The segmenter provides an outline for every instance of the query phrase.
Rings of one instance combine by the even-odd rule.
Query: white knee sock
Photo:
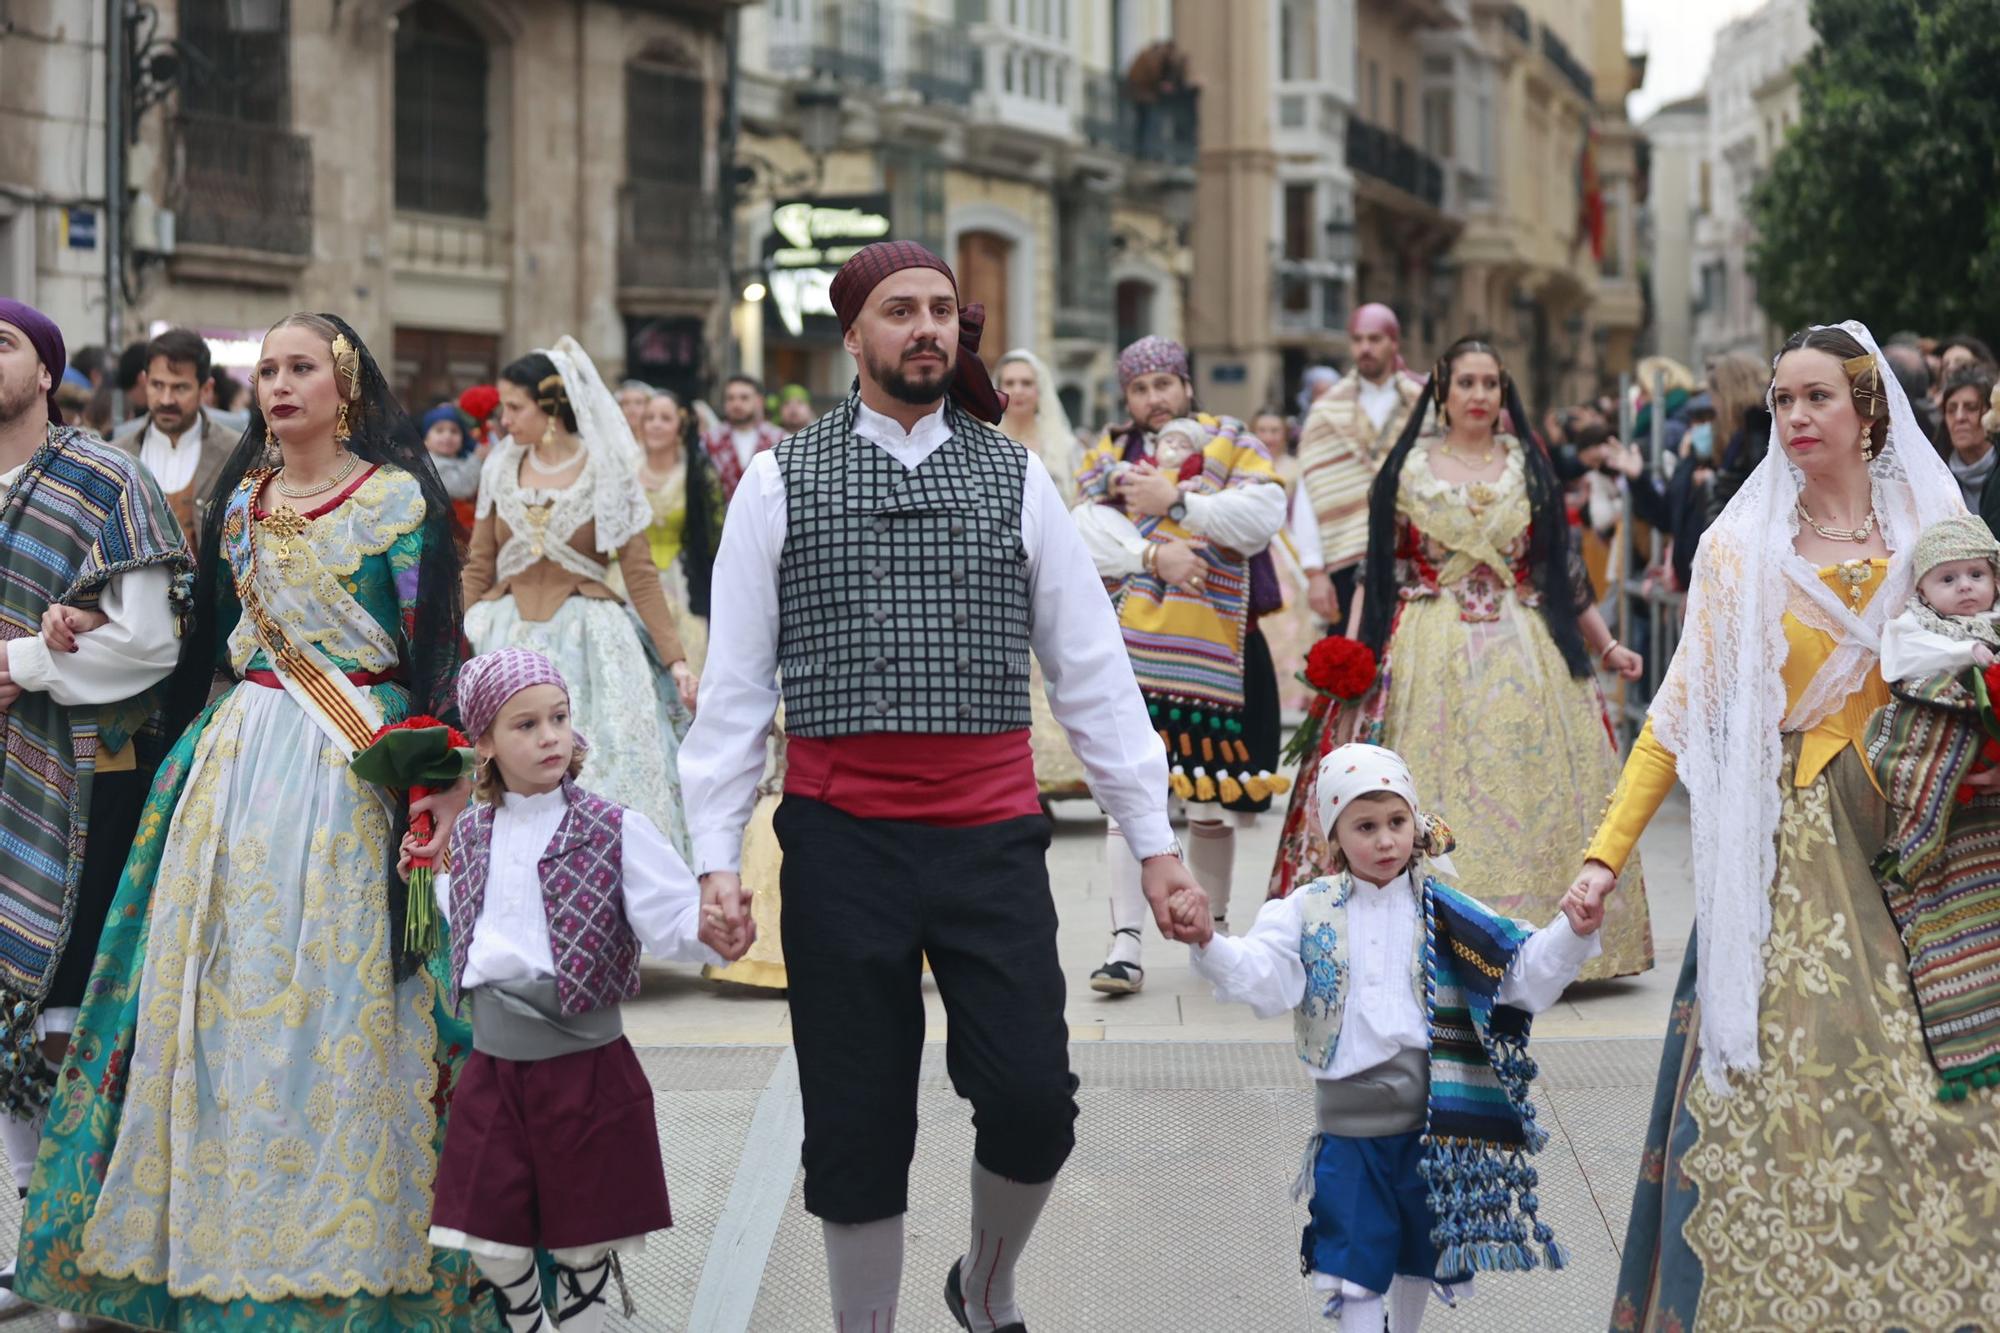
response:
[[[1339,1311],[1340,1333],[1382,1333],[1384,1303],[1382,1294],[1370,1291],[1356,1283],[1342,1282],[1341,1287],[1341,1305]]]
[[[1211,913],[1219,927],[1228,917],[1233,884],[1235,830],[1234,825],[1219,818],[1212,820],[1204,817],[1189,819],[1187,856],[1189,871],[1208,896]]]
[[[622,1285],[614,1272],[610,1246],[598,1246],[554,1250],[551,1255],[557,1266],[557,1303],[559,1333],[600,1333],[608,1316],[611,1299],[620,1294]]]
[[[1418,1333],[1430,1298],[1431,1282],[1427,1278],[1399,1275],[1394,1278],[1388,1298],[1390,1310],[1390,1333]]]
[[[904,1217],[900,1215],[864,1224],[822,1223],[832,1301],[835,1333],[893,1333],[904,1256]]]
[[[42,1116],[28,1119],[11,1116],[0,1116],[0,1146],[4,1146],[17,1188],[23,1192],[28,1188],[41,1138],[44,1120]]]
[[[975,1163],[971,1170],[972,1223],[970,1248],[961,1265],[961,1287],[966,1299],[966,1312],[972,1333],[988,1333],[1007,1324],[1023,1321],[1014,1297],[1014,1269],[1053,1187],[1053,1181],[1026,1185],[1000,1176]]]
[[[501,1259],[474,1253],[473,1258],[480,1271],[497,1290],[507,1333],[554,1333],[558,1326],[547,1317],[543,1306],[539,1274],[534,1258]]]
[[[1141,867],[1131,851],[1122,830],[1114,823],[1108,823],[1105,847],[1105,864],[1109,890],[1110,912],[1114,932],[1107,961],[1137,965],[1141,959],[1142,933],[1151,914],[1141,887]]]

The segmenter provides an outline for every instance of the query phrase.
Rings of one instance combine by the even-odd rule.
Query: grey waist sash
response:
[[[471,992],[474,1049],[495,1058],[517,1061],[543,1060],[608,1045],[622,1036],[622,1017],[616,1004],[577,1015],[562,1014],[554,979],[476,986]]]
[[[1372,1138],[1414,1132],[1425,1128],[1429,1085],[1427,1051],[1406,1048],[1388,1060],[1345,1079],[1316,1082],[1319,1132],[1352,1138]]]

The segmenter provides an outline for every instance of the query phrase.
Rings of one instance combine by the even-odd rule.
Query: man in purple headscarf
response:
[[[1086,523],[1084,533],[1100,575],[1115,597],[1128,655],[1157,727],[1171,739],[1171,788],[1188,804],[1189,868],[1225,927],[1233,883],[1235,834],[1270,803],[1269,771],[1279,766],[1280,717],[1275,670],[1256,617],[1283,604],[1267,548],[1284,524],[1285,495],[1269,454],[1242,421],[1197,411],[1186,351],[1178,342],[1155,336],[1134,341],[1119,356],[1118,373],[1131,421],[1109,430],[1085,456],[1077,475],[1080,500],[1119,512],[1127,523]],[[1114,817],[1106,831],[1112,934],[1106,960],[1089,978],[1093,991],[1114,997],[1138,992],[1144,984],[1141,943],[1145,906],[1129,836]],[[1169,424],[1205,437],[1193,458],[1162,468],[1155,440]]]
[[[822,1221],[836,1329],[891,1328],[901,1273],[923,1028],[920,967],[927,956],[951,1019],[947,1054],[954,1087],[972,1103],[976,1133],[968,1246],[945,1280],[949,1314],[972,1333],[1024,1333],[1014,1294],[1014,1266],[1074,1142],[1075,1103],[1046,858],[1050,825],[1040,806],[1030,738],[1029,654],[1042,662],[1051,701],[1099,800],[1129,828],[1157,925],[1171,936],[1170,894],[1196,894],[1166,816],[1166,757],[1136,688],[1114,617],[1059,493],[1037,457],[993,428],[1005,409],[978,358],[980,308],[963,305],[951,268],[914,242],[882,242],[862,249],[842,268],[829,293],[859,371],[854,393],[819,420],[752,459],[735,494],[714,569],[709,669],[679,767],[705,906],[728,931],[752,930],[738,869],[775,709],[782,698],[787,736],[785,792],[774,823],[782,851],[782,934],[804,1117],[804,1206]]]
[[[1355,309],[1348,324],[1354,369],[1318,398],[1303,423],[1298,451],[1301,479],[1293,500],[1290,529],[1309,579],[1308,600],[1313,610],[1330,625],[1340,625],[1351,606],[1356,578],[1367,549],[1368,493],[1378,466],[1405,427],[1422,394],[1422,381],[1408,371],[1400,352],[1401,326],[1395,313],[1386,305],[1371,303]]]
[[[53,394],[66,366],[62,334],[44,314],[18,301],[0,299],[0,530],[11,537],[0,546],[0,794],[9,836],[0,847],[0,1071],[0,1139],[24,1192],[36,1158],[43,1115],[85,991],[98,941],[152,778],[166,744],[156,690],[177,662],[179,620],[192,604],[192,565],[173,513],[159,489],[136,461],[61,421]],[[0,1276],[0,1319],[28,1308],[12,1292],[12,1263]]]

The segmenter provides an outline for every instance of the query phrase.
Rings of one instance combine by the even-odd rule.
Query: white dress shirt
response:
[[[178,660],[178,631],[170,600],[172,574],[166,567],[157,565],[112,575],[99,595],[98,610],[109,618],[107,624],[79,636],[75,653],[53,654],[38,633],[5,642],[7,675],[25,691],[44,692],[64,707],[101,705],[130,699],[169,676]],[[16,468],[0,475],[0,492],[11,485],[22,469]]]
[[[154,477],[163,492],[170,496],[186,490],[192,483],[202,455],[204,424],[203,414],[198,410],[177,442],[149,421],[139,454],[141,462]]]
[[[757,426],[747,428],[731,428],[731,441],[740,465],[747,467],[757,451],[763,434]]]
[[[1132,848],[1141,858],[1170,850],[1175,840],[1167,818],[1168,773],[1164,746],[1147,716],[1112,608],[1053,481],[1040,461],[1029,451],[1020,515],[1031,593],[1031,646],[1042,667],[1052,712],[1065,729],[1099,801],[1127,832]],[[753,459],[732,500],[714,567],[709,650],[695,722],[680,752],[680,770],[697,873],[739,869],[743,830],[754,807],[765,760],[765,744],[778,703],[778,570],[788,528],[785,488],[775,455],[768,450]],[[913,471],[951,437],[943,404],[906,432],[898,422],[857,403],[854,433]]]
[[[1357,374],[1357,399],[1359,405],[1377,432],[1401,406],[1401,393],[1398,383],[1400,376],[1393,370],[1384,381],[1377,383]]]
[[[1327,1068],[1313,1070],[1315,1078],[1336,1081],[1375,1067],[1404,1049],[1429,1049],[1424,1013],[1412,987],[1411,963],[1421,920],[1410,876],[1406,874],[1381,887],[1356,878],[1347,907],[1349,978],[1337,1050]],[[1217,933],[1207,947],[1191,947],[1193,966],[1213,986],[1216,999],[1249,1004],[1261,1018],[1297,1009],[1305,995],[1306,977],[1299,953],[1304,921],[1303,893],[1267,901],[1244,936],[1233,938]],[[1578,936],[1562,914],[1524,941],[1500,984],[1497,1001],[1533,1014],[1552,1006],[1586,963],[1602,951],[1599,935]]]
[[[1325,563],[1318,519],[1311,502],[1306,486],[1302,480],[1293,493],[1288,526],[1301,568],[1309,573],[1322,572]]]
[[[466,991],[480,984],[539,980],[556,975],[538,864],[568,809],[564,792],[559,789],[528,797],[506,792],[494,814],[484,900],[472,934],[461,984]],[[621,859],[624,917],[648,954],[664,960],[719,964],[724,960],[698,941],[700,890],[683,862],[651,820],[629,807],[623,813]],[[440,912],[449,920],[450,874],[437,874],[433,883]]]
[[[1948,637],[1920,624],[1912,612],[1907,611],[1890,619],[1884,627],[1880,651],[1880,673],[1889,682],[1911,681],[1942,672],[1958,672],[1975,665],[1974,651],[1979,642],[1973,639]],[[2000,619],[2000,610],[1979,616],[1990,623]]]

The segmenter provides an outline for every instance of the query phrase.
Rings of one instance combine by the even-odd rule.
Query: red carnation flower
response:
[[[1308,653],[1304,675],[1307,683],[1320,692],[1342,700],[1353,700],[1366,693],[1376,681],[1377,665],[1374,655],[1364,644],[1346,636],[1330,635],[1317,642]]]

